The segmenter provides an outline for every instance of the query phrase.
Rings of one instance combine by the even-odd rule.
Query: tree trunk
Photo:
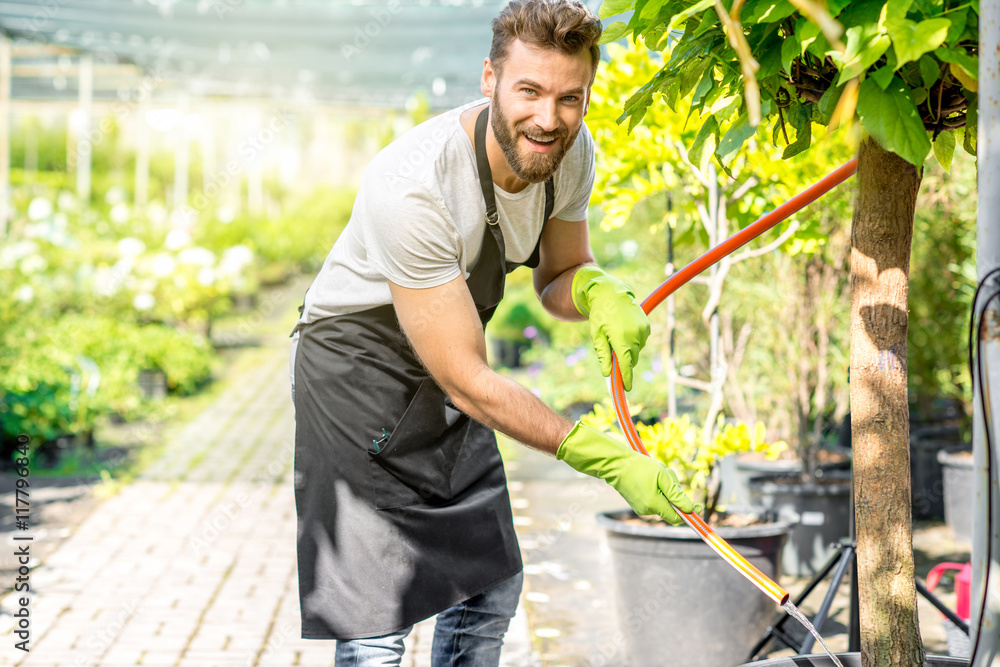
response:
[[[862,662],[863,667],[922,667],[925,658],[918,626],[912,546],[906,348],[908,275],[915,204],[922,172],[898,156],[885,151],[869,138],[861,143],[857,176],[858,192],[852,227],[851,280],[851,353],[850,374],[855,506],[857,531]]]

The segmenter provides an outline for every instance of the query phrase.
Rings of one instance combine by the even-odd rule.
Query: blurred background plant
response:
[[[784,441],[768,442],[765,436],[765,426],[759,422],[751,426],[744,424],[721,424],[709,441],[705,437],[705,429],[691,421],[687,414],[677,418],[668,418],[648,424],[641,421],[636,422],[636,430],[651,457],[656,458],[675,472],[684,490],[693,501],[704,506],[702,516],[707,523],[716,512],[726,509],[718,504],[722,491],[720,481],[713,473],[722,457],[743,453],[757,453],[772,461],[788,448]],[[600,431],[610,434],[620,433],[613,405],[607,402],[594,405],[593,411],[583,416],[582,421]],[[620,436],[624,447],[628,445],[624,438]]]

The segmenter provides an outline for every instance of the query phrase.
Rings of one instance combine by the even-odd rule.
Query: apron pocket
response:
[[[429,378],[422,381],[404,413],[378,452],[369,450],[376,508],[386,509],[422,503],[440,503],[452,499],[451,478],[472,420],[446,402],[446,394]]]

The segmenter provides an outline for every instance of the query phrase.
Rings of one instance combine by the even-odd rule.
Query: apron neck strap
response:
[[[490,225],[496,225],[499,219],[496,206],[494,189],[491,170],[488,159],[485,142],[489,108],[488,106],[480,112],[476,122],[475,133],[475,150],[480,183],[486,207],[486,222]]]

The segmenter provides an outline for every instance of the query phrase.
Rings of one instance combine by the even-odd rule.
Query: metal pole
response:
[[[1000,654],[1000,443],[993,442],[991,478],[987,470],[988,457],[984,423],[977,389],[974,399],[974,426],[973,433],[975,481],[974,485],[975,505],[972,558],[973,570],[970,628],[973,634],[974,656],[972,667],[988,667],[994,664]],[[993,269],[1000,267],[1000,0],[981,0],[980,10],[978,161],[977,275],[980,281]],[[992,341],[981,351],[987,363],[990,387],[1000,386],[1000,345]],[[985,607],[979,604],[989,593]],[[987,517],[992,517],[992,526],[987,523]],[[991,411],[996,414],[995,406],[990,405]]]
[[[190,153],[189,149],[188,114],[189,108],[188,97],[186,93],[182,93],[179,101],[178,108],[180,118],[177,127],[177,142],[175,149],[174,200],[173,205],[176,212],[186,209],[188,201],[189,173],[189,161]]]
[[[75,153],[77,173],[77,195],[84,204],[89,203],[91,195],[91,172],[92,156],[94,148],[91,127],[92,123],[93,81],[93,61],[90,53],[81,55],[79,75],[79,99],[81,118],[79,133],[75,148]]]
[[[0,33],[0,241],[6,237],[9,214],[10,192],[10,154],[11,92],[11,63],[12,49],[10,39],[5,33]]]
[[[143,91],[135,119],[137,136],[134,195],[134,205],[136,209],[143,209],[148,202],[150,155],[150,130],[147,118],[151,105],[152,91]]]

